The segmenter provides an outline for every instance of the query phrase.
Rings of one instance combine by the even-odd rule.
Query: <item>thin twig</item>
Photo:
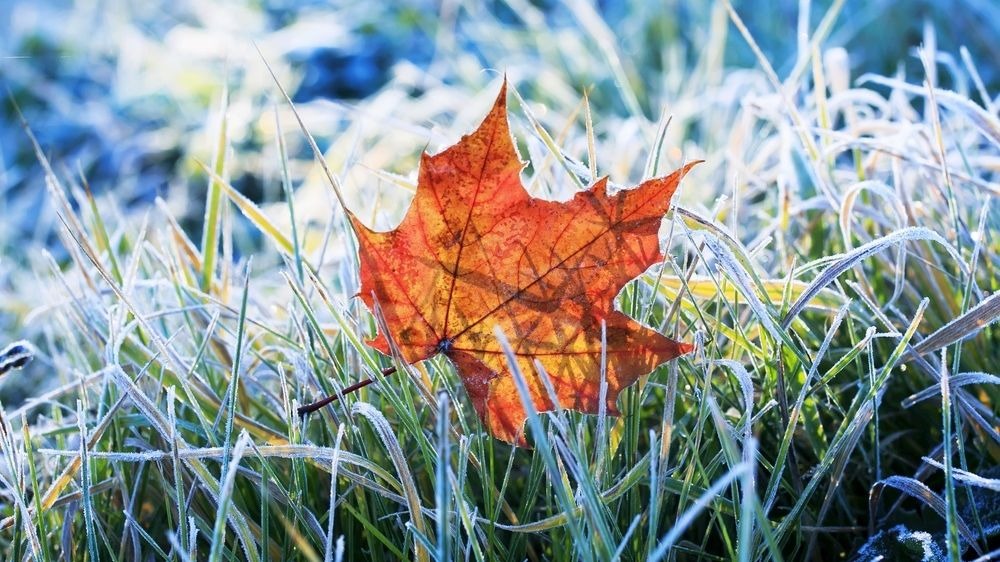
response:
[[[338,400],[343,396],[349,394],[367,386],[375,382],[375,379],[368,378],[353,384],[345,388],[339,393],[327,396],[320,400],[312,403],[301,406],[297,410],[298,416],[305,416],[319,410],[328,405]],[[393,374],[397,371],[396,367],[388,367],[381,371],[382,376],[388,376]]]

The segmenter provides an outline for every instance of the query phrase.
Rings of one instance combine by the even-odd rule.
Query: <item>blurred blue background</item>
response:
[[[552,31],[581,27],[568,3],[546,0],[451,2],[369,2],[267,1],[211,3],[190,1],[6,0],[0,3],[0,79],[23,109],[42,145],[56,161],[81,170],[96,190],[127,187],[127,200],[147,200],[168,187],[185,148],[183,132],[200,124],[217,87],[247,71],[232,54],[236,48],[252,53],[251,40],[273,44],[282,57],[272,63],[288,66],[293,99],[302,103],[319,97],[353,101],[374,94],[391,79],[393,68],[403,63],[433,70],[439,80],[457,80],[447,53],[456,49],[473,55],[482,68],[502,68],[509,51],[476,32],[484,21],[531,34],[524,19],[539,16]],[[890,75],[899,70],[913,74],[919,63],[911,54],[924,38],[926,25],[933,26],[939,51],[955,56],[963,45],[977,61],[988,91],[997,92],[1000,49],[1000,4],[988,0],[930,1],[848,0],[826,44],[850,46],[853,68]],[[713,3],[672,0],[656,3],[601,1],[592,5],[613,30],[621,51],[641,80],[653,84],[666,64],[692,65],[702,53],[713,10]],[[804,1],[793,0],[735,2],[735,6],[781,77],[794,66],[797,46],[796,29]],[[0,124],[0,155],[3,165],[0,195],[7,200],[39,182],[32,154],[6,100]],[[754,67],[755,59],[744,41],[734,36],[724,45],[726,67]],[[819,23],[830,2],[810,2],[809,17],[813,28]],[[169,84],[145,80],[161,68]],[[544,43],[545,37],[523,38],[529,46]],[[578,89],[590,86],[589,76],[579,76]],[[667,52],[678,53],[676,60],[666,60]],[[261,66],[250,56],[251,69]]]

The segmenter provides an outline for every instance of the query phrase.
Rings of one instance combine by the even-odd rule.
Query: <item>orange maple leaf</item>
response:
[[[368,344],[388,356],[393,345],[407,362],[414,363],[442,353],[454,364],[485,427],[496,438],[524,446],[523,429],[526,415],[503,350],[493,334],[497,325],[507,334],[537,411],[555,409],[533,362],[538,361],[551,381],[562,408],[598,413],[601,377],[602,321],[606,327],[607,412],[615,416],[618,392],[659,365],[694,349],[691,345],[671,340],[614,309],[615,296],[625,284],[662,259],[657,230],[679,182],[692,165],[609,196],[606,177],[564,203],[532,198],[519,181],[522,167],[507,124],[505,82],[490,113],[476,131],[437,155],[422,154],[416,194],[400,225],[390,232],[374,232],[350,215],[360,246],[361,297],[369,308],[380,313],[387,329]]]

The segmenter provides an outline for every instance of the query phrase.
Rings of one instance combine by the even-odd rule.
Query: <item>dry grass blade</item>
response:
[[[956,479],[971,485],[988,489],[993,491],[1000,492],[1000,479],[983,477],[962,469],[954,468],[953,470]],[[944,465],[938,461],[927,457],[923,457],[923,461],[936,468],[943,469]]]
[[[871,521],[869,531],[873,532],[871,527],[877,519],[879,502],[884,488],[890,487],[916,498],[936,512],[942,519],[946,518],[947,507],[943,498],[935,493],[923,483],[911,478],[899,476],[892,476],[876,483],[872,488],[870,498]],[[957,524],[964,539],[981,555],[983,554],[976,540],[977,534],[959,517]]]
[[[922,355],[934,352],[974,336],[1000,319],[1000,293],[995,293],[987,297],[963,314],[937,330],[912,347],[912,353]]]
[[[957,253],[946,240],[936,233],[929,229],[921,227],[909,227],[872,241],[849,252],[839,257],[819,275],[791,306],[782,321],[782,327],[787,328],[803,310],[811,299],[822,289],[831,283],[838,277],[859,262],[894,245],[913,240],[929,240],[937,242],[960,260],[957,262],[964,265]]]
[[[950,377],[949,384],[952,389],[956,389],[963,386],[975,384],[980,385],[990,384],[995,385],[1000,385],[1000,377],[986,373],[961,373]],[[941,389],[939,385],[934,385],[908,397],[902,403],[903,407],[909,407],[921,401],[928,399],[941,393]]]

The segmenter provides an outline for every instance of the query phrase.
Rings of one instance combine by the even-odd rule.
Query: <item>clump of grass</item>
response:
[[[761,55],[757,71],[728,71],[712,53],[727,41],[756,42],[735,11],[720,4],[702,58],[694,67],[664,70],[665,88],[643,88],[617,52],[604,22],[583,3],[572,3],[580,37],[541,48],[526,47],[518,29],[483,18],[485,35],[513,49],[506,71],[521,92],[512,127],[531,164],[524,181],[536,196],[563,196],[607,172],[622,185],[665,172],[692,158],[708,161],[689,176],[664,229],[665,261],[622,291],[620,308],[665,332],[699,343],[696,355],[665,365],[622,394],[618,419],[562,411],[529,418],[531,450],[513,449],[484,435],[452,368],[442,359],[411,366],[393,363],[364,346],[375,322],[356,300],[356,249],[337,199],[380,226],[390,226],[409,200],[418,151],[450,144],[469,129],[495,91],[496,74],[463,75],[456,85],[438,80],[434,70],[401,69],[389,86],[347,112],[315,105],[300,108],[304,123],[328,110],[347,116],[348,132],[327,148],[325,167],[303,172],[303,132],[272,135],[279,200],[259,208],[226,179],[248,165],[218,126],[203,133],[221,142],[210,169],[206,234],[195,244],[164,201],[139,219],[46,166],[50,200],[60,215],[65,264],[43,257],[14,282],[18,298],[31,303],[39,362],[59,375],[57,382],[19,406],[2,409],[3,558],[226,560],[535,559],[790,559],[851,555],[874,533],[901,523],[925,526],[948,557],[988,555],[997,545],[990,514],[976,510],[976,489],[996,487],[997,419],[998,219],[995,208],[1000,132],[993,100],[983,91],[982,106],[936,85],[938,53],[924,50],[922,77],[850,76],[847,50],[821,50],[828,24],[803,43],[793,70],[783,81]],[[587,103],[559,61],[579,63],[584,55],[624,112],[617,115]],[[370,376],[377,382],[302,420],[297,407]],[[976,67],[948,67],[958,83],[978,84]],[[279,103],[276,132],[295,122],[289,106]],[[727,20],[741,37],[727,37]]]

